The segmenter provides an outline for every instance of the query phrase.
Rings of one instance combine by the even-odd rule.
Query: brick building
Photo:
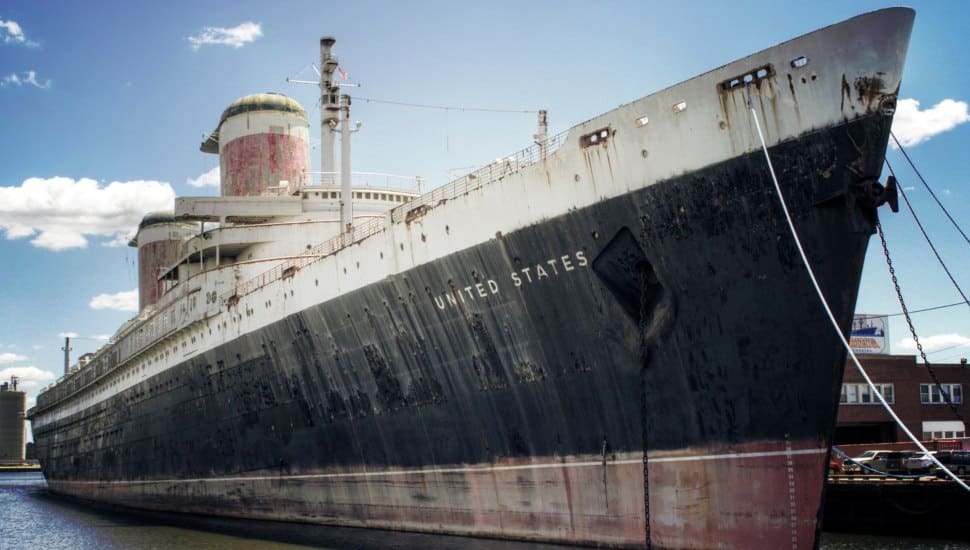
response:
[[[925,365],[917,363],[915,355],[859,355],[860,361],[874,383],[909,430],[923,441],[944,438],[967,437],[967,425],[959,418],[969,419],[970,415],[966,393],[970,388],[970,369],[965,362],[954,364],[931,364],[944,390],[948,392],[959,416],[949,406],[937,387]],[[870,443],[882,443],[908,440],[876,398],[852,362],[846,361],[835,436],[835,444]]]

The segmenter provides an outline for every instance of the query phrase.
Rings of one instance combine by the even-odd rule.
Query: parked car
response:
[[[844,469],[845,473],[869,473],[858,465],[862,464],[879,471],[885,471],[885,455],[893,451],[885,450],[867,450],[851,460],[845,461]]]
[[[970,451],[956,450],[942,450],[937,452],[936,458],[952,472],[958,475],[963,475],[970,474]],[[935,472],[938,477],[948,477],[941,468],[936,467]]]
[[[931,472],[936,466],[930,457],[930,455],[936,455],[937,451],[931,451],[927,453],[920,453],[909,458],[906,462],[906,469],[909,474],[918,474]]]
[[[881,470],[888,473],[898,474],[907,473],[907,460],[917,454],[911,451],[892,451],[884,455],[884,468]]]
[[[843,474],[844,468],[845,460],[834,452],[830,454],[828,470],[828,474]]]

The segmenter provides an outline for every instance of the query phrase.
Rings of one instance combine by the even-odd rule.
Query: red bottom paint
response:
[[[803,443],[764,442],[726,448],[694,449],[649,454],[649,504],[650,530],[646,530],[642,455],[567,457],[414,470],[332,471],[185,479],[114,482],[48,480],[49,488],[59,493],[136,508],[261,519],[623,547],[643,547],[649,542],[656,548],[813,548],[824,474],[825,449]]]

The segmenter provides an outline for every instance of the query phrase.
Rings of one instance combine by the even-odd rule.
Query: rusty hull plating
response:
[[[867,14],[776,46],[598,116],[538,146],[398,206],[343,246],[314,256],[228,294],[188,292],[170,307],[132,323],[105,352],[40,396],[31,414],[37,448],[51,491],[131,507],[265,519],[623,547],[686,548],[789,548],[816,546],[824,478],[845,355],[812,289],[784,221],[747,107],[752,104],[763,121],[771,157],[807,253],[844,331],[851,322],[866,249],[877,215],[870,191],[879,178],[914,13],[901,7]]]

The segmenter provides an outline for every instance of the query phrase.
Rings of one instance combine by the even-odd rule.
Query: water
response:
[[[116,549],[179,550],[187,548],[247,550],[278,550],[304,548],[352,549],[356,550],[428,548],[486,550],[510,550],[524,548],[540,550],[561,550],[572,547],[369,530],[210,518],[169,514],[128,513],[80,504],[48,495],[42,474],[35,472],[25,473],[0,473],[0,550],[59,550]],[[822,550],[904,549],[949,550],[970,549],[970,543],[922,540],[824,533],[821,545]]]

